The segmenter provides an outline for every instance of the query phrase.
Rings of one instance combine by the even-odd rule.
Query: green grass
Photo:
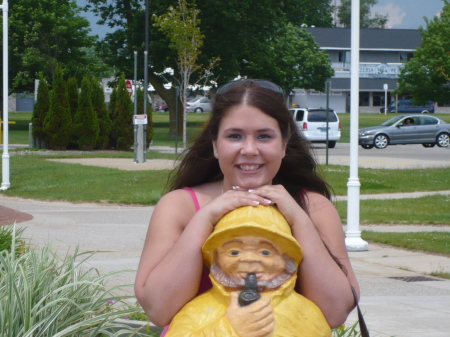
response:
[[[435,195],[423,197],[408,199],[374,200],[360,200],[360,224],[405,224],[428,225],[450,225],[450,195]],[[343,222],[346,223],[347,219],[347,201],[337,201],[336,206]]]
[[[436,253],[450,256],[450,233],[446,232],[418,232],[396,233],[391,233],[368,231],[362,231],[362,237],[364,240],[381,243],[401,248],[432,253]]]
[[[359,168],[358,174],[361,185],[361,194],[398,193],[403,192],[426,191],[450,190],[450,167],[444,167],[442,168],[412,169],[400,169],[396,170]],[[321,166],[325,179],[330,183],[336,195],[347,195],[347,184],[349,176],[349,166],[327,165]]]
[[[153,171],[123,171],[116,169],[46,161],[44,157],[37,155],[23,155],[21,156],[12,156],[10,162],[11,187],[2,193],[6,195],[45,200],[64,200],[74,202],[89,202],[131,204],[155,204],[160,198],[168,176],[169,170]]]
[[[10,144],[29,144],[28,130],[31,119],[32,112],[11,112],[9,115],[9,121],[16,121],[16,124],[9,124],[10,134]],[[155,135],[154,136],[153,145],[158,146],[175,146],[176,139],[168,134],[170,118],[169,113],[153,112],[153,118]],[[196,114],[198,113],[187,114],[187,140],[189,144],[202,129],[206,123],[209,117],[209,113]],[[397,115],[396,114],[362,113],[359,116],[359,128],[380,125],[385,121]],[[339,114],[339,118],[342,124],[341,137],[340,142],[347,143],[350,141],[350,113]],[[433,114],[449,123],[450,123],[450,114]],[[182,138],[178,138],[178,147],[182,147]]]
[[[120,331],[130,337],[134,331],[126,325],[115,322],[116,319],[136,312],[136,308],[124,302],[132,296],[120,296],[116,294],[121,290],[130,289],[132,285],[120,285],[108,290],[105,286],[108,280],[125,271],[113,272],[101,276],[95,268],[83,269],[82,264],[94,254],[92,253],[78,253],[77,249],[73,255],[68,254],[63,258],[58,257],[49,244],[40,249],[28,248],[19,256],[6,250],[0,251],[0,302],[2,306],[0,313],[0,320],[1,324],[0,337],[42,336],[47,337],[52,336],[67,337],[72,336],[89,337],[102,335],[111,337],[113,330]],[[16,242],[13,237],[11,246],[14,247]]]

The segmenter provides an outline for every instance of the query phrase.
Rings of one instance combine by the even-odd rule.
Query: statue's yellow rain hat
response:
[[[214,261],[214,251],[224,243],[240,236],[255,236],[267,238],[276,245],[281,252],[294,260],[298,266],[303,257],[301,248],[292,234],[291,229],[288,223],[276,206],[247,206],[239,208],[223,216],[216,225],[214,231],[205,242],[202,248],[203,257],[207,266],[210,267]]]

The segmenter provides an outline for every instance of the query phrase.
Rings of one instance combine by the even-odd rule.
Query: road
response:
[[[450,167],[450,147],[443,148],[436,146],[432,148],[426,148],[419,144],[415,145],[399,145],[389,146],[384,149],[378,149],[374,148],[369,150],[364,149],[358,145],[358,159],[360,167],[385,168],[402,168],[413,167],[417,168],[432,167]],[[335,149],[328,149],[328,164],[337,164],[348,165],[350,158],[350,144],[337,142]],[[313,148],[321,163],[326,163],[326,147],[322,144],[314,144]]]

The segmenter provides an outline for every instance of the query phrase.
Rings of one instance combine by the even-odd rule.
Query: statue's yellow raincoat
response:
[[[202,250],[206,266],[212,266],[214,258],[214,249],[220,244],[242,235],[253,235],[265,237],[280,247],[282,251],[296,262],[297,266],[301,262],[302,256],[301,248],[291,233],[290,226],[275,206],[259,206],[257,207],[242,207],[224,216],[215,227],[214,231],[205,243]],[[210,290],[198,296],[188,303],[174,318],[165,337],[239,337],[233,329],[225,315],[230,303],[230,293],[210,274],[213,286]],[[296,273],[277,289],[265,292],[271,299],[275,323],[274,333],[270,337],[331,337],[331,329],[319,308],[312,302],[295,291]]]

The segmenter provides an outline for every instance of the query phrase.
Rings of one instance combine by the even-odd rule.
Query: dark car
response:
[[[434,105],[432,101],[428,101],[423,105],[416,105],[410,100],[399,100],[397,104],[396,100],[387,106],[387,113],[396,113],[394,112],[403,113],[434,113],[435,109]],[[382,107],[380,110],[380,113],[384,113],[386,108]]]
[[[447,123],[441,119],[433,116],[415,115],[410,115],[404,116],[400,115],[390,119],[379,126],[368,127],[359,130],[359,144],[365,149],[370,149],[374,147],[381,149],[385,149],[388,145],[407,144],[421,144],[425,147],[433,147],[437,144],[440,148],[449,146],[450,140],[450,123]]]

